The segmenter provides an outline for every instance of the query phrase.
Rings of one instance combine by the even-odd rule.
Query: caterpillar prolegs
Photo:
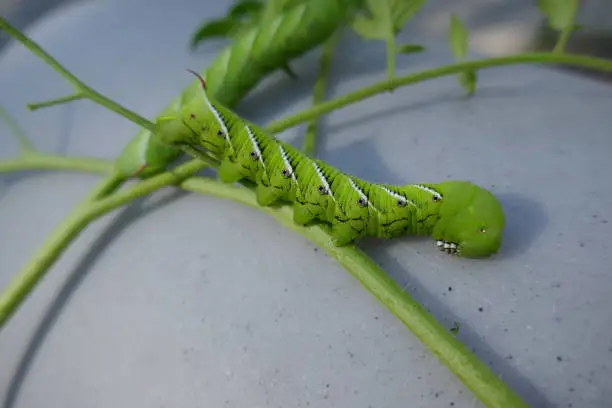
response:
[[[183,104],[181,111],[174,116],[162,116],[157,119],[157,135],[163,143],[174,146],[185,145],[203,149],[219,159],[218,175],[222,182],[232,183],[246,178],[256,184],[257,202],[263,206],[269,206],[281,200],[294,203],[294,223],[304,225],[317,221],[330,224],[333,244],[343,246],[363,237],[395,238],[406,234],[431,236],[436,242],[438,248],[450,254],[476,258],[486,257],[498,251],[501,245],[505,219],[501,204],[492,193],[468,181],[446,181],[439,183],[424,183],[405,185],[375,184],[344,173],[323,161],[306,155],[294,147],[271,136],[258,126],[243,119],[208,95],[205,82],[200,78],[202,85],[199,93]]]

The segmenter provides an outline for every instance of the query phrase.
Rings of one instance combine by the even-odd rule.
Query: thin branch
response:
[[[23,155],[14,159],[0,160],[0,174],[19,171],[32,170],[52,170],[69,171],[84,172],[100,174],[109,174],[112,170],[114,165],[112,161],[102,159],[85,157],[67,156],[55,155],[38,152],[34,152]]]
[[[40,102],[30,103],[27,105],[30,110],[34,111],[39,109],[53,106],[87,98],[86,94],[79,92],[73,94],[62,97],[56,98],[51,100]]]
[[[313,90],[313,105],[316,105],[324,100],[327,89],[327,82],[329,75],[334,52],[341,37],[342,30],[337,30],[326,42],[323,47],[323,51],[320,60],[320,65],[318,77]],[[318,132],[320,117],[316,117],[309,121],[307,128],[303,149],[306,155],[312,156],[316,155]]]
[[[5,123],[9,129],[11,133],[18,142],[20,147],[21,153],[24,154],[35,152],[37,150],[33,144],[28,137],[24,129],[20,125],[8,112],[1,104],[0,107],[0,117]]]
[[[173,185],[196,173],[207,166],[204,162],[194,160],[184,164],[171,171],[150,178],[122,191],[107,195],[116,189],[124,180],[121,175],[115,174],[102,181],[98,186],[55,230],[47,239],[43,245],[24,267],[6,287],[0,295],[0,330],[44,276],[71,242],[95,219],[135,199],[149,194],[165,186]]]
[[[272,133],[278,133],[335,110],[340,109],[386,91],[391,90],[398,87],[425,81],[466,71],[527,63],[540,64],[563,64],[596,69],[605,72],[612,72],[612,61],[600,58],[558,53],[527,53],[516,55],[461,62],[396,78],[392,80],[386,80],[350,93],[341,97],[333,99],[271,124],[266,128]]]
[[[150,130],[154,130],[154,125],[149,121],[138,114],[109,99],[84,83],[32,40],[16,28],[11,25],[7,20],[0,16],[0,27],[15,39],[21,43],[35,55],[44,61],[74,86],[76,94],[81,94],[100,105],[125,117],[138,125]]]

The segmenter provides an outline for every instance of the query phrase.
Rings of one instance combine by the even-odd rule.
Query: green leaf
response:
[[[454,55],[456,59],[460,60],[464,58],[467,54],[468,50],[468,45],[469,35],[467,30],[463,23],[454,13],[451,17],[450,28],[450,41],[452,50]]]
[[[413,53],[417,53],[425,51],[425,47],[417,44],[401,44],[403,45],[398,45],[397,49],[397,53],[408,54]]]
[[[462,21],[454,13],[451,17],[450,26],[450,33],[449,38],[451,45],[452,52],[457,60],[462,60],[467,56],[469,48],[469,33]],[[467,71],[463,71],[457,75],[458,80],[461,85],[470,95],[475,93],[477,82],[477,73],[474,69]]]
[[[458,79],[460,83],[467,92],[470,95],[475,93],[477,81],[477,72],[473,70],[468,70],[470,71],[465,71],[458,74]]]
[[[192,37],[191,46],[194,47],[202,41],[213,38],[226,37],[230,36],[233,30],[234,30],[240,26],[240,22],[237,20],[229,18],[222,18],[206,22],[198,29]]]
[[[268,21],[274,18],[278,15],[287,11],[296,6],[305,0],[267,0],[265,7],[261,13],[260,22],[264,21]]]
[[[398,34],[406,23],[420,10],[427,0],[366,0],[369,16],[360,15],[355,18],[352,23],[352,28],[361,36],[366,39],[388,40],[387,39],[390,32],[394,36]]]
[[[248,17],[253,18],[259,14],[263,8],[261,1],[255,0],[245,0],[237,2],[230,10],[229,15],[232,19],[239,19],[244,17]]]
[[[556,30],[561,31],[573,24],[573,21],[579,7],[579,0],[538,0],[538,4],[542,12],[547,16],[550,27]]]

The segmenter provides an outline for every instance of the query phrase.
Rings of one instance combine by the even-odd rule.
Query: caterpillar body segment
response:
[[[296,148],[271,136],[255,124],[243,119],[208,95],[205,82],[201,80],[201,88],[194,98],[186,102],[178,116],[161,118],[158,122],[158,133],[161,142],[173,146],[188,145],[205,149],[221,161],[217,173],[223,182],[232,183],[246,178],[257,184],[256,193],[258,204],[268,206],[280,201],[294,203],[294,223],[304,225],[317,221],[330,224],[334,244],[341,247],[363,237],[370,236],[390,239],[404,235],[428,235],[434,238],[438,247],[445,252],[470,257],[486,257],[498,251],[501,245],[505,221],[502,207],[496,197],[488,191],[467,181],[446,181],[439,183],[422,183],[402,186],[372,183],[342,172],[324,161],[307,156]]]

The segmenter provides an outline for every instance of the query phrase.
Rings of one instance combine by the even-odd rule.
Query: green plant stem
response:
[[[570,20],[563,30],[561,32],[558,40],[554,48],[553,47],[553,52],[558,53],[564,53],[572,33],[575,29],[575,22],[579,7],[579,0],[565,0],[571,2],[570,8],[572,8]]]
[[[62,97],[57,98],[50,100],[41,102],[31,103],[27,105],[30,110],[33,111],[43,108],[50,107],[55,105],[64,104],[70,102],[87,98],[86,94],[80,93],[76,93]]]
[[[386,45],[387,69],[387,79],[392,80],[396,78],[396,69],[397,50],[396,35],[394,27],[393,20],[392,12],[390,7],[383,7],[387,15],[386,18],[388,22],[387,27],[388,25],[385,41]]]
[[[49,65],[69,82],[73,85],[77,94],[81,94],[87,98],[100,105],[125,117],[138,125],[150,130],[154,129],[153,124],[136,113],[111,100],[88,86],[79,79],[55,59],[45,51],[36,43],[10,24],[7,20],[0,16],[0,29],[4,30],[15,39],[21,43],[35,55],[41,59]]]
[[[526,53],[516,55],[461,62],[399,77],[393,80],[386,80],[328,101],[281,120],[272,123],[266,128],[272,133],[278,133],[285,130],[330,112],[358,102],[375,95],[399,87],[472,70],[479,70],[501,66],[514,65],[526,63],[543,64],[563,64],[595,69],[606,72],[612,72],[612,61],[599,58],[559,53]]]
[[[0,119],[5,122],[10,131],[18,142],[22,153],[27,153],[34,152],[37,150],[33,144],[29,139],[26,133],[17,121],[8,113],[4,107],[0,105]]]
[[[113,168],[113,163],[108,160],[85,157],[65,156],[48,154],[39,152],[28,153],[23,154],[13,159],[0,160],[0,174],[4,173],[28,170],[62,170],[103,174],[109,174]]]
[[[85,199],[54,231],[47,239],[44,244],[9,284],[0,295],[0,330],[4,325],[72,241],[95,219],[135,199],[151,193],[156,190],[165,186],[178,183],[188,177],[207,166],[204,162],[194,160],[186,163],[169,172],[152,177],[125,190],[108,195],[118,187],[124,181],[123,177],[117,174],[113,174],[101,182]]]
[[[313,105],[316,105],[324,100],[327,88],[327,82],[330,72],[334,52],[340,39],[341,30],[337,30],[326,42],[323,47],[323,51],[320,60],[319,74],[313,90]],[[318,130],[320,118],[317,117],[310,120],[307,127],[303,150],[308,156],[316,156],[317,146]]]
[[[392,80],[396,78],[396,63],[397,47],[395,35],[394,36],[392,30],[386,41],[387,63],[387,69],[388,79]]]
[[[282,225],[301,234],[312,242],[321,247],[353,275],[369,291],[376,297],[396,316],[488,407],[508,407],[519,408],[529,406],[474,354],[406,292],[362,251],[352,245],[344,247],[336,247],[330,244],[330,237],[324,229],[318,226],[300,227],[293,222],[293,212],[291,206],[276,208],[259,206],[252,191],[229,184],[221,184],[213,180],[193,176],[179,185],[186,190],[232,200],[258,209],[273,217]]]
[[[20,305],[48,271],[68,245],[75,239],[93,219],[93,215],[89,209],[90,203],[102,192],[108,191],[109,187],[117,184],[116,176],[111,176],[100,183],[86,199],[73,210],[67,218],[60,223],[35,254],[3,291],[0,295],[0,330]]]

